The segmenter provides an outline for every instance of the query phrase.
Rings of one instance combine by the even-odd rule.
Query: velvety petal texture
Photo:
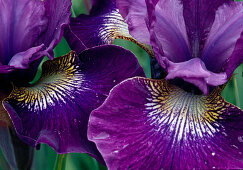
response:
[[[80,15],[76,18],[71,18],[70,28],[65,31],[65,37],[72,50],[76,51],[77,53],[81,52],[79,45],[83,44],[87,47],[92,47],[104,44],[112,44],[114,40],[118,38],[127,40],[131,41],[135,43],[146,51],[151,55],[153,55],[152,50],[144,44],[139,42],[132,37],[129,33],[127,24],[122,17],[119,12],[116,6],[115,1],[111,0],[102,0],[98,1],[93,2],[94,5],[89,15]]]
[[[149,19],[149,28],[150,34],[151,44],[154,49],[157,58],[159,63],[162,56],[166,57],[170,60],[174,62],[180,62],[185,61],[191,58],[185,23],[183,16],[183,5],[177,0],[161,0],[151,6],[148,2],[148,13],[150,14]]]
[[[45,143],[52,147],[58,153],[64,153],[75,152],[88,153],[101,161],[103,160],[96,148],[94,144],[87,139],[87,125],[90,112],[94,109],[101,105],[107,96],[111,88],[124,79],[138,75],[145,76],[143,71],[134,55],[130,52],[118,46],[107,45],[90,49],[82,52],[78,58],[72,51],[68,55],[56,58],[52,61],[46,61],[42,67],[43,72],[41,77],[37,83],[29,87],[15,87],[9,97],[4,100],[4,107],[8,112],[12,120],[18,136],[25,142],[35,147],[40,143]]]
[[[50,59],[54,58],[53,49],[61,40],[64,31],[64,27],[70,23],[71,11],[71,6],[72,4],[70,0],[44,0],[45,3],[46,15],[48,18],[48,25],[47,30],[46,30],[44,35],[39,39],[39,43],[42,42],[44,43],[46,47],[45,52],[48,54],[46,54]]]
[[[109,169],[208,169],[238,169],[243,168],[243,157],[242,153],[243,147],[243,130],[242,126],[243,116],[243,111],[231,104],[226,102],[220,95],[221,89],[216,89],[209,96],[195,95],[184,91],[176,86],[168,84],[166,80],[154,80],[143,78],[133,78],[124,81],[111,90],[109,96],[103,104],[91,113],[88,130],[88,137],[91,141],[95,142],[98,149],[101,153]]]
[[[226,82],[224,76],[217,77],[215,82],[199,79],[202,75],[199,68],[195,70],[191,69],[191,74],[184,74],[183,72],[173,75],[174,67],[167,67],[173,65],[182,66],[181,63],[199,58],[201,65],[213,75],[227,75],[227,79],[229,79],[236,68],[242,63],[243,59],[242,49],[243,49],[242,39],[243,29],[243,2],[236,2],[232,0],[214,0],[216,1],[204,0],[142,0],[138,2],[129,0],[117,0],[117,5],[122,15],[128,23],[130,33],[137,39],[143,41],[148,41],[149,40],[159,64],[169,73],[167,80],[173,77],[179,77],[190,83],[192,83],[197,86],[206,94],[210,85],[215,84],[214,86],[220,85]],[[172,61],[169,65],[167,61]]]
[[[119,36],[130,37],[131,39],[131,37],[128,31],[128,26],[119,13],[115,5],[112,1],[108,0],[101,0],[91,11],[90,15],[80,15],[76,18],[71,18],[71,24],[70,22],[71,31],[83,42],[85,46],[89,47],[93,47],[98,45],[107,44],[112,44],[113,40]],[[75,49],[79,47],[72,47],[71,45],[72,50],[77,50]],[[70,39],[68,36],[66,39]]]
[[[28,68],[30,63],[35,60],[45,55],[46,55],[50,58],[53,58],[53,52],[52,50],[55,46],[60,40],[62,36],[63,32],[63,27],[69,23],[69,19],[71,15],[70,9],[71,5],[71,0],[43,0],[45,1],[37,0],[23,0],[19,1],[13,0],[1,0],[0,3],[0,48],[0,61],[1,65],[9,65],[17,69],[24,69]],[[5,72],[9,72],[13,69],[5,69]],[[0,70],[3,74],[2,68]]]
[[[243,32],[243,2],[234,2],[234,3],[222,5],[216,12],[215,20],[210,31],[207,39],[205,45],[202,56],[202,60],[203,60],[208,69],[214,72],[227,71],[221,69],[226,66],[227,66],[227,62],[231,57],[235,48],[243,48],[243,44],[241,43],[236,46],[237,41],[241,36]],[[238,58],[243,58],[243,54],[239,54]],[[242,63],[238,63],[238,65],[240,64]],[[234,59],[237,60],[237,58]]]
[[[213,0],[215,1],[209,0],[180,0],[183,5],[183,15],[185,22],[188,37],[190,44],[191,49],[191,53],[193,57],[201,57],[201,53],[202,51],[209,32],[213,23],[215,19],[215,13],[221,5],[226,4],[233,1],[231,0]]]
[[[9,62],[9,66],[11,66],[18,69],[27,69],[29,66],[29,64],[32,59],[31,59],[33,55],[41,50],[44,46],[44,44],[40,45],[41,46],[31,48],[23,52],[18,53],[13,56]]]

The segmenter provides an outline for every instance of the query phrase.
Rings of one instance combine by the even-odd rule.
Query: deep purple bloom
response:
[[[143,71],[136,58],[131,52],[120,47],[112,45],[104,45],[83,50],[78,57],[73,51],[67,55],[50,60],[45,62],[42,67],[43,72],[41,77],[35,84],[28,87],[15,87],[9,96],[3,102],[5,108],[8,112],[20,139],[34,147],[41,143],[45,143],[52,147],[58,153],[66,153],[73,152],[88,153],[103,163],[103,159],[93,142],[88,141],[87,136],[87,126],[90,113],[104,102],[111,88],[125,79],[136,76],[145,76]]]
[[[75,18],[71,18],[70,24],[70,28],[66,30],[64,35],[72,50],[76,51],[78,54],[80,51],[79,45],[84,45],[90,48],[99,45],[108,44],[112,44],[114,40],[118,38],[128,40],[136,43],[146,51],[150,54],[152,53],[151,49],[144,44],[137,41],[129,34],[128,28],[128,24],[124,20],[118,10],[116,6],[116,2],[113,0],[92,0],[93,7],[92,8],[89,15],[82,14]]]
[[[71,0],[47,0],[43,1],[31,0],[23,0],[19,1],[13,0],[1,0],[0,4],[0,74],[1,85],[0,86],[0,101],[10,93],[11,87],[10,81],[18,82],[20,79],[20,83],[24,84],[32,79],[43,56],[47,56],[51,59],[53,59],[53,49],[60,41],[63,35],[64,27],[69,24],[71,14],[70,10],[71,4]],[[8,117],[1,105],[0,107],[0,124],[5,125],[9,123]]]
[[[243,110],[225,101],[220,95],[224,84],[231,76],[233,72],[243,61],[243,3],[226,0],[199,0],[195,1],[183,0],[117,0],[117,5],[122,15],[128,23],[130,34],[144,43],[152,45],[157,59],[160,64],[168,73],[166,80],[156,80],[139,77],[132,78],[124,81],[112,89],[108,97],[102,105],[91,113],[88,130],[88,138],[95,143],[103,157],[109,169],[216,169],[226,169],[243,168],[243,130],[242,126],[243,116]],[[205,95],[199,95],[186,91],[174,83],[175,78],[180,78],[198,87]],[[209,90],[209,86],[213,86],[213,90]]]
[[[88,153],[103,163],[103,160],[94,143],[87,140],[87,127],[89,115],[91,111],[101,105],[107,96],[111,88],[125,79],[136,76],[145,76],[145,75],[136,58],[131,52],[117,46],[105,45],[88,49],[81,40],[76,49],[80,54],[78,57],[74,51],[64,56],[53,59],[53,49],[59,42],[63,34],[63,30],[65,25],[69,24],[71,0],[47,0],[41,1],[27,0],[17,1],[5,0],[0,2],[0,33],[1,37],[0,42],[0,73],[6,73],[0,75],[0,79],[4,82],[0,86],[1,102],[3,99],[3,105],[10,117],[19,138],[26,143],[37,148],[40,143],[44,143],[50,146],[58,153],[64,153],[75,152]],[[54,60],[46,61],[42,67],[42,77],[34,84],[29,84],[26,80],[24,84],[15,84],[11,93],[2,95],[11,86],[9,82],[13,81],[7,73],[21,69],[32,69],[30,65],[31,64],[45,55]],[[70,36],[68,40],[76,38]],[[5,110],[0,107],[0,111]]]
[[[130,33],[137,39],[145,43],[149,43],[153,48],[157,59],[163,68],[167,70],[168,74],[167,79],[171,79],[178,77],[196,85],[202,90],[204,94],[208,94],[208,86],[215,86],[223,84],[229,79],[237,66],[243,62],[242,52],[242,43],[238,41],[242,38],[243,17],[242,16],[242,2],[235,2],[231,0],[203,1],[197,1],[177,0],[175,1],[146,1],[147,7],[144,2],[137,3],[136,1],[117,1],[118,6],[122,15],[128,22]],[[142,29],[145,34],[140,34]],[[139,15],[140,20],[136,19]],[[230,66],[233,60],[234,64]],[[140,3],[140,9],[138,6]],[[191,70],[192,68],[197,70]]]
[[[53,49],[60,41],[62,37],[63,33],[63,27],[68,24],[71,14],[70,10],[71,4],[71,0],[23,0],[19,1],[13,0],[1,0],[0,5],[0,69],[0,73],[8,73],[14,70],[19,69],[25,69],[29,68],[30,63],[44,56],[47,56],[51,59],[53,59]]]
[[[1,138],[0,145],[2,152],[7,160],[11,169],[28,169],[30,168],[33,156],[33,148],[19,140],[16,135],[12,126],[12,123],[6,111],[3,107],[2,102],[10,93],[12,89],[11,82],[25,84],[32,79],[43,56],[47,56],[51,59],[53,59],[53,49],[60,41],[63,35],[64,27],[69,24],[71,14],[70,10],[71,4],[71,0],[0,0],[0,82],[1,80],[0,89],[0,99],[1,103],[0,108],[0,123],[1,133],[0,131]]]

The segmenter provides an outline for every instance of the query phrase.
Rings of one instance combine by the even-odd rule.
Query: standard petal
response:
[[[69,47],[71,47],[72,51],[73,50],[78,54],[79,54],[86,49],[87,49],[87,48],[78,36],[71,30],[70,26],[66,28],[64,32],[64,34],[65,38],[68,43]]]
[[[35,60],[33,53],[34,54],[38,52],[43,48],[44,44],[41,45],[36,47],[33,47],[23,52],[20,52],[14,55],[11,59],[8,64],[11,68],[12,67],[19,69],[25,69],[29,68],[29,64],[32,62],[29,62]]]
[[[25,51],[34,46],[38,46],[35,41],[38,41],[38,37],[42,35],[47,27],[48,20],[45,14],[45,9],[43,1],[26,0],[19,1],[11,0],[1,0],[0,5],[0,38],[1,36],[0,43],[0,61],[3,65],[7,65],[11,58],[17,53]]]
[[[39,81],[31,87],[15,87],[9,97],[4,101],[4,105],[12,120],[18,136],[25,142],[35,147],[40,143],[45,143],[54,148],[56,152],[61,153],[76,152],[89,153],[99,160],[103,160],[93,143],[87,140],[87,125],[90,112],[102,104],[108,94],[110,89],[118,83],[127,78],[139,75],[144,76],[144,73],[137,60],[132,53],[120,47],[108,45],[94,48],[87,50],[80,54],[80,61],[73,51],[65,56],[56,58],[52,61],[46,61],[42,68],[43,72]]]
[[[231,2],[233,3],[223,5],[216,11],[216,15],[215,20],[212,26],[203,50],[202,58],[208,70],[215,72],[219,72],[226,71],[225,68],[229,62],[227,61],[232,60],[231,55],[235,60],[242,58],[242,54],[239,53],[239,56],[237,57],[233,55],[234,49],[242,51],[243,45],[240,41],[236,47],[237,40],[239,40],[243,32],[243,2]],[[240,64],[242,63],[238,63],[238,65]]]
[[[146,44],[150,44],[150,34],[148,30],[146,22],[147,16],[147,9],[146,5],[145,0],[116,0],[117,6],[119,10],[120,13],[127,23],[128,24],[129,32],[131,35],[139,41]]]
[[[205,95],[208,94],[209,90],[208,85],[214,86],[218,86],[223,84],[227,82],[227,77],[226,73],[214,73],[210,71],[206,68],[204,63],[198,58],[194,58],[188,61],[183,62],[179,63],[174,63],[165,58],[163,63],[166,63],[167,72],[168,74],[166,77],[166,79],[182,78],[184,80],[197,86]]]
[[[182,62],[191,59],[190,49],[187,37],[187,33],[183,16],[183,7],[181,3],[177,0],[160,0],[155,2],[151,0],[147,0],[148,14],[149,14],[148,19],[148,25],[151,37],[150,36],[151,42],[150,42],[153,47],[156,57],[162,66],[164,66],[163,62],[160,57],[165,56],[170,60],[174,62]]]
[[[242,157],[243,142],[242,138],[243,134],[242,124],[243,116],[243,111],[235,106],[224,101],[217,90],[208,96],[193,95],[184,91],[176,86],[167,84],[166,80],[154,80],[142,78],[132,78],[121,83],[114,88],[102,106],[92,112],[90,117],[88,131],[88,138],[96,143],[97,148],[101,153],[109,169],[208,169],[226,169],[243,168],[243,155]]]
[[[115,2],[108,0],[103,0],[98,2],[96,1],[92,2],[96,5],[92,9],[90,15],[80,15],[76,18],[71,18],[70,28],[65,33],[65,37],[70,46],[72,50],[80,52],[80,44],[83,44],[88,47],[92,47],[105,44],[112,44],[114,40],[118,38],[128,40],[134,42],[146,51],[151,55],[154,55],[150,48],[134,39],[129,33],[127,24],[122,17],[119,12],[116,6]]]
[[[182,0],[183,8],[183,14],[186,26],[187,33],[191,48],[191,52],[193,57],[201,57],[201,52],[204,46],[205,40],[206,40],[211,27],[214,21],[215,17],[215,13],[217,10],[222,4],[232,2],[232,0],[213,0],[215,1],[209,0],[199,0],[195,1],[189,0]]]
[[[71,13],[71,0],[43,0],[45,6],[46,14],[45,14],[48,19],[48,26],[43,35],[39,38],[39,42],[40,44],[44,43],[46,47],[45,51],[47,56],[52,59],[54,56],[53,52],[53,48],[60,42],[63,35],[64,29],[64,27],[68,25],[70,21]],[[44,55],[40,53],[39,55]]]
[[[222,70],[226,72],[228,76],[228,77],[232,77],[231,76],[235,70],[239,65],[243,63],[243,32],[242,30],[241,36],[237,41],[233,52],[229,59],[224,63],[223,68]]]
[[[36,60],[46,55],[50,58],[53,58],[53,53],[52,49],[59,43],[63,34],[63,27],[68,24],[71,14],[70,10],[71,4],[71,0],[45,0],[41,1],[35,0],[24,0],[20,1],[12,0],[2,0],[0,3],[0,38],[1,36],[0,45],[0,63],[3,65],[7,65],[13,56],[14,63],[9,63],[17,68],[27,69],[31,61]],[[33,50],[33,48],[43,46],[45,46],[40,50]],[[32,49],[30,54],[30,49]],[[9,72],[13,70],[8,70]]]

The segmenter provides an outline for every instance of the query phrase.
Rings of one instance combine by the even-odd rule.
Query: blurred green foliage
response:
[[[10,169],[10,168],[7,162],[4,157],[3,153],[2,152],[0,148],[0,170],[6,170]]]
[[[227,84],[227,85],[224,90],[223,89],[222,95],[226,100],[227,101],[233,104],[234,104],[242,109],[243,109],[243,75],[243,64],[241,64],[234,72],[233,76],[232,77]]]

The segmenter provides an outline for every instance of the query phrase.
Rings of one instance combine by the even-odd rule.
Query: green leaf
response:
[[[66,168],[66,162],[67,154],[57,154],[55,165],[53,170],[65,170]]]
[[[93,158],[91,157],[87,154],[71,153],[72,154],[68,154],[67,160],[66,167],[67,170],[107,170],[107,168],[99,163]]]
[[[54,57],[57,57],[62,56],[70,52],[71,49],[68,44],[66,40],[64,39],[66,38],[62,38],[60,42],[54,49]]]
[[[42,144],[41,145],[40,150],[35,150],[34,159],[33,164],[31,170],[53,170],[55,162],[56,156],[57,155],[55,151],[50,147],[48,145]]]
[[[243,65],[242,63],[234,72],[234,73],[233,77],[229,81],[226,86],[222,93],[222,95],[226,100],[227,101],[243,109],[243,87],[242,89],[243,81]]]
[[[81,14],[88,14],[88,13],[90,10],[92,6],[92,4],[90,0],[72,0],[72,8],[71,6],[72,17],[76,17],[80,15]]]

